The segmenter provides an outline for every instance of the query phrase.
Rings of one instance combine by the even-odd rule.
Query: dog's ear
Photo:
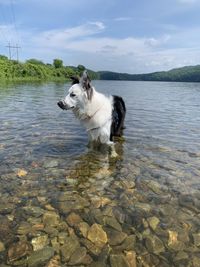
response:
[[[83,88],[86,92],[88,100],[91,100],[93,95],[93,89],[91,85],[91,81],[86,70],[85,70],[82,75],[81,80],[80,78],[81,84]]]
[[[77,76],[70,76],[70,78],[72,81],[72,85],[77,84],[80,82],[80,78]]]

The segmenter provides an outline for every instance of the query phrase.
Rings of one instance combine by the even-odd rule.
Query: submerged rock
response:
[[[43,235],[36,237],[32,239],[31,243],[33,247],[33,249],[34,251],[39,250],[43,248],[47,245],[49,244],[48,235]]]
[[[183,250],[185,246],[184,243],[178,240],[178,233],[174,231],[169,230],[168,232],[169,234],[168,244],[169,248],[176,251]]]
[[[118,222],[114,217],[106,216],[105,218],[104,216],[104,220],[103,218],[105,224],[119,231],[122,231],[122,227],[121,226]]]
[[[111,267],[130,267],[130,266],[125,257],[126,256],[119,254],[121,255],[116,255],[112,254],[111,256],[110,254],[110,263]]]
[[[21,178],[27,175],[29,173],[24,169],[20,169],[17,171],[17,175],[20,179]]]
[[[134,250],[135,248],[136,240],[136,236],[134,235],[130,235],[126,237],[124,241],[123,241],[121,245],[116,246],[115,249],[117,251],[123,251],[127,250],[125,251]]]
[[[161,187],[159,183],[155,181],[151,180],[148,180],[150,181],[146,181],[148,182],[146,183],[149,189],[153,191],[154,193],[158,194],[162,194],[163,192],[163,190],[161,190]]]
[[[48,211],[44,213],[43,216],[43,222],[45,225],[46,226],[51,226],[53,227],[58,225],[59,223],[60,218],[58,214],[56,212],[52,211]]]
[[[194,267],[199,267],[200,265],[200,258],[196,256],[194,256],[192,260],[193,266]]]
[[[200,246],[200,232],[198,233],[192,234],[193,238],[194,245],[196,246]]]
[[[127,263],[128,261],[129,267],[137,267],[136,259],[136,255],[135,251],[125,251],[125,256]]]
[[[68,264],[71,265],[78,265],[83,263],[86,257],[87,251],[85,247],[80,247],[76,249],[72,255]]]
[[[23,208],[23,209],[27,215],[32,216],[37,218],[41,216],[44,212],[44,210],[39,207],[35,206],[27,206]]]
[[[90,227],[86,222],[80,222],[77,226],[77,228],[80,233],[83,237],[87,237],[88,232]]]
[[[60,232],[59,233],[57,237],[59,244],[63,245],[63,243],[64,245],[69,236],[67,232],[62,232],[64,231]]]
[[[178,233],[174,231],[168,230],[169,236],[168,242],[168,246],[172,245],[178,242],[178,238],[177,240],[178,236]]]
[[[66,238],[65,243],[61,248],[60,250],[61,252],[62,261],[64,262],[68,262],[70,259],[72,255],[80,246],[79,242],[76,236],[74,235],[73,235]]]
[[[156,229],[160,221],[157,217],[153,216],[154,217],[147,218],[147,221],[151,229],[154,230]]]
[[[99,247],[103,247],[107,242],[108,240],[106,232],[103,230],[101,225],[95,223],[95,224],[92,225],[88,231],[88,233],[87,238],[93,243],[97,246]]]
[[[28,267],[33,267],[44,266],[46,262],[47,263],[54,255],[54,249],[51,247],[46,247],[42,249],[34,252],[31,254],[27,261],[28,265]]]
[[[49,160],[51,161],[46,161],[44,164],[44,168],[53,168],[58,166],[58,161],[56,160]]]
[[[54,256],[45,266],[46,267],[60,267],[61,266],[60,263],[60,256],[58,255]]]
[[[28,242],[20,241],[18,242],[13,244],[9,247],[8,252],[8,263],[11,263],[22,258],[23,257],[27,255],[32,251],[32,247],[31,246]]]
[[[106,230],[108,237],[108,243],[113,246],[119,245],[124,241],[127,236],[127,234],[123,232],[118,231],[114,229],[111,228]]]
[[[17,230],[17,233],[20,235],[25,235],[31,232],[32,230],[31,225],[30,224],[26,222],[22,222],[19,226]]]
[[[89,250],[90,254],[91,254],[96,257],[97,256],[99,256],[102,250],[102,248],[97,246],[89,240],[87,239],[81,239],[81,243]]]
[[[137,202],[139,203],[135,203],[135,208],[140,209],[146,212],[150,212],[151,208],[151,206],[147,203],[143,203]]]
[[[189,258],[189,256],[186,252],[182,251],[179,251],[176,255],[176,256],[174,260],[176,261],[180,261],[185,260]]]
[[[158,254],[165,251],[165,250],[164,246],[162,242],[157,236],[152,236],[150,235],[145,238],[145,242],[146,248],[147,248],[149,252],[153,253]]]
[[[69,225],[72,226],[76,225],[82,221],[82,218],[77,214],[73,212],[69,214],[66,220]]]
[[[5,249],[4,243],[0,241],[0,253],[4,251]]]

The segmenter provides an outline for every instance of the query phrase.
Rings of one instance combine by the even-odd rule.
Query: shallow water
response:
[[[123,139],[116,141],[117,158],[111,158],[106,151],[88,151],[86,133],[70,112],[60,110],[55,103],[65,95],[70,85],[61,83],[35,84],[12,84],[2,85],[0,89],[0,258],[1,266],[142,266],[181,266],[200,266],[200,148],[199,140],[200,126],[200,83],[129,82],[121,81],[96,81],[92,82],[98,90],[107,94],[120,94],[124,99],[127,107],[126,126]],[[96,238],[91,237],[95,228]]]

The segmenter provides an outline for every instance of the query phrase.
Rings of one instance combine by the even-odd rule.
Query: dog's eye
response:
[[[72,92],[71,94],[70,92],[70,97],[75,97],[77,95]]]

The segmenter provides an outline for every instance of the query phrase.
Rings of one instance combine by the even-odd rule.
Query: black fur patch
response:
[[[91,101],[93,94],[93,89],[91,85],[91,81],[86,70],[85,70],[82,76],[82,85],[86,92],[88,100]]]
[[[121,136],[124,128],[124,122],[126,111],[126,109],[124,101],[121,97],[117,96],[113,96],[113,103],[112,120],[111,129],[110,140],[113,141],[113,137],[116,136]]]
[[[77,76],[71,76],[70,78],[72,81],[72,85],[77,84],[79,84],[80,78]]]

